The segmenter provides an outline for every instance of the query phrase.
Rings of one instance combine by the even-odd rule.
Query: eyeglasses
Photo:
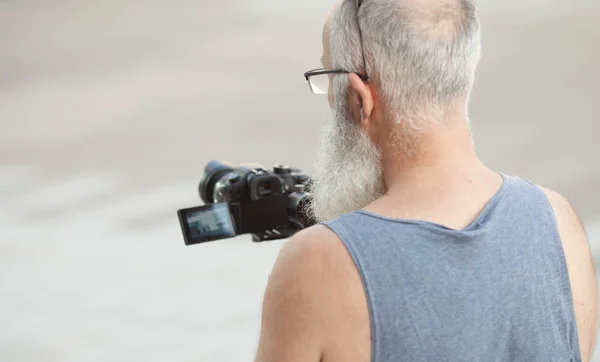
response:
[[[323,68],[319,68],[304,73],[304,76],[308,83],[310,89],[314,94],[321,95],[327,94],[330,82],[330,77],[337,74],[344,74],[355,73],[366,83],[370,82],[370,79],[368,75],[339,69],[335,70],[327,70]],[[364,52],[362,32],[360,26],[360,22],[358,18],[359,10],[364,0],[356,0],[357,11],[356,12],[362,57],[363,59],[363,65],[366,72],[366,60]]]
[[[323,95],[327,94],[330,82],[330,76],[337,74],[348,74],[353,72],[342,70],[327,70],[322,68],[311,70],[303,74],[305,78],[308,82],[311,92],[317,95]],[[363,74],[356,73],[365,83],[370,81],[369,77]]]

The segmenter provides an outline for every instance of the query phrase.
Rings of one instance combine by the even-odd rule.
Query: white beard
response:
[[[384,186],[381,165],[381,158],[380,154],[367,135],[350,117],[345,102],[343,104],[334,108],[333,121],[324,128],[320,150],[319,150],[311,187],[312,197],[310,208],[313,217],[319,222],[330,220],[338,217],[346,213],[361,209],[384,195]]]

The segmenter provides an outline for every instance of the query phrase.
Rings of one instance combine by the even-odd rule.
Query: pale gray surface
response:
[[[175,214],[176,209],[199,204],[195,190],[205,162],[216,157],[238,162],[287,163],[311,171],[320,128],[329,117],[326,99],[311,96],[301,74],[319,65],[321,25],[332,1],[197,1],[187,0],[33,1],[0,1],[0,301],[0,360],[5,361],[249,361],[256,346],[262,291],[281,242],[254,246],[247,237],[187,248],[183,244]],[[600,3],[595,0],[559,1],[555,0],[499,1],[481,1],[484,30],[484,57],[473,99],[472,116],[479,151],[486,162],[504,172],[518,174],[567,195],[590,226],[594,249],[600,252],[600,228],[591,224],[600,218],[600,180],[598,102],[600,98]]]

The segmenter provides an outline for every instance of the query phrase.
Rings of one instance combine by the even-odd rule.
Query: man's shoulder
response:
[[[263,334],[260,341],[269,346],[271,355],[277,356],[277,360],[285,360],[295,346],[299,348],[296,356],[304,356],[302,360],[310,360],[310,356],[319,356],[326,350],[330,336],[340,335],[340,327],[350,317],[341,312],[349,310],[354,311],[358,308],[350,309],[347,304],[359,298],[349,298],[349,293],[362,290],[360,280],[352,262],[341,241],[334,232],[324,225],[317,225],[301,231],[288,240],[282,248],[273,268],[264,297],[263,316]],[[366,313],[366,300],[354,314]],[[312,346],[317,349],[307,349],[306,346]],[[263,357],[257,360],[270,360]]]
[[[548,199],[554,212],[560,233],[562,238],[565,237],[563,241],[583,242],[587,243],[587,239],[582,221],[569,201],[566,197],[557,192],[542,186],[539,186]]]
[[[298,233],[288,240],[281,250],[274,267],[270,282],[274,286],[279,285],[278,291],[274,290],[275,294],[280,293],[288,294],[292,303],[303,301],[305,307],[310,305],[317,306],[322,311],[328,311],[334,314],[334,310],[350,291],[349,286],[360,282],[360,277],[351,256],[337,234],[324,225],[316,225]]]
[[[568,264],[575,265],[575,264],[582,265],[581,263],[592,261],[591,251],[587,235],[582,221],[575,209],[566,197],[557,192],[541,186],[540,187],[548,199],[554,213],[559,234]],[[568,271],[572,274],[572,269]]]
[[[319,224],[300,231],[290,238],[282,248],[280,252],[279,259],[284,259],[288,265],[298,264],[298,267],[311,274],[330,271],[326,269],[336,266],[331,262],[338,260],[338,258],[346,256],[347,252],[343,244],[337,234],[328,227],[321,224]]]
[[[587,235],[584,228],[583,223],[568,199],[555,191],[541,187],[553,208],[567,264],[578,328],[581,351],[584,361],[588,361],[594,349],[598,324],[598,290],[594,264]]]

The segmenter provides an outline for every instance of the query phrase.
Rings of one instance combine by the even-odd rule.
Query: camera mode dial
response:
[[[291,174],[291,170],[292,171],[290,167],[285,165],[275,165],[273,169],[273,172],[278,175],[286,175]]]

